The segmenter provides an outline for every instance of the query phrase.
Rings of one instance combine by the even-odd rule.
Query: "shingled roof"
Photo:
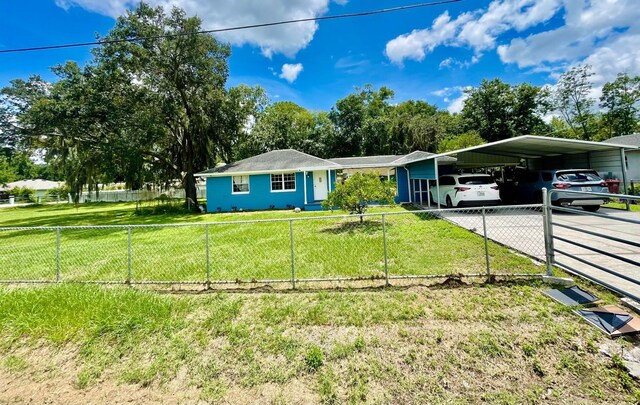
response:
[[[415,151],[407,155],[401,157],[393,162],[394,165],[401,166],[415,162],[430,159],[437,154],[421,151]],[[442,156],[438,158],[438,162],[456,162],[455,158],[447,156]]]
[[[341,166],[333,162],[291,149],[282,149],[268,152],[232,163],[216,167],[197,174],[199,176],[211,176],[227,174],[236,174],[287,171],[341,169]]]
[[[394,167],[393,162],[405,156],[406,155],[381,155],[377,156],[351,157],[335,158],[331,158],[330,161],[338,164],[344,168],[363,168]]]
[[[640,133],[633,134],[621,136],[611,138],[604,141],[603,142],[612,144],[628,146],[636,147],[640,147]]]

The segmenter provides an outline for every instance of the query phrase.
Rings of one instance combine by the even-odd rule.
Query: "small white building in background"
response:
[[[630,149],[625,151],[627,172],[628,180],[634,182],[634,184],[640,184],[640,149]],[[603,142],[608,143],[633,147],[640,148],[640,133],[614,137]]]
[[[41,197],[41,198],[46,196],[48,191],[55,188],[61,187],[65,182],[60,182],[41,179],[30,179],[28,180],[21,180],[7,183],[5,187],[0,188],[0,189],[8,192],[14,188],[18,187],[23,188],[29,188],[35,190],[35,198]],[[66,196],[62,196],[63,199],[66,199]]]

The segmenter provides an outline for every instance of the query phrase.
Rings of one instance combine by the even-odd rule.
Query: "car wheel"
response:
[[[591,205],[587,206],[583,206],[582,208],[586,211],[591,212],[595,212],[599,210],[600,208],[600,206],[598,205]]]
[[[447,208],[453,208],[452,200],[451,200],[450,196],[447,196],[446,199],[446,204]]]

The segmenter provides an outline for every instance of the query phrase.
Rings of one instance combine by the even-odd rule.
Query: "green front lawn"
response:
[[[0,403],[97,404],[126,403],[232,403],[303,404],[383,403],[555,403],[636,403],[639,385],[622,369],[619,357],[611,359],[599,353],[600,344],[613,342],[566,308],[539,293],[546,285],[532,281],[515,284],[430,288],[420,287],[341,291],[272,293],[164,294],[130,288],[69,285],[0,289]],[[609,293],[597,292],[608,303],[616,301]],[[614,343],[630,350],[631,344],[619,339]]]
[[[369,217],[361,224],[358,218],[325,218],[340,212],[313,212],[273,211],[198,215],[192,214],[136,215],[133,204],[88,204],[77,207],[60,205],[7,209],[1,211],[0,226],[25,226],[124,225],[116,228],[62,229],[60,233],[60,279],[70,281],[126,281],[129,275],[128,224],[191,224],[178,227],[131,228],[131,281],[205,281],[207,274],[206,244],[208,227],[209,255],[209,274],[211,280],[233,280],[288,279],[292,278],[290,225],[293,229],[296,278],[354,277],[383,277],[385,267],[382,216]],[[370,209],[371,214],[392,211],[401,215],[386,215],[388,268],[391,275],[439,275],[457,273],[485,273],[484,244],[480,236],[444,221],[402,209],[385,207]],[[56,230],[0,230],[0,280],[54,280],[56,276]],[[509,273],[538,273],[542,271],[528,259],[513,254],[499,244],[489,243],[492,272]],[[237,222],[247,220],[273,220],[286,218],[307,219],[302,221],[273,221],[250,223]]]

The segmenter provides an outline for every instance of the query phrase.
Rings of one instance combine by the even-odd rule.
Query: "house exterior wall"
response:
[[[296,172],[296,191],[271,192],[271,174],[258,174],[249,176],[249,194],[232,194],[232,176],[214,177],[207,177],[206,181],[207,199],[207,212],[226,212],[236,210],[251,210],[284,209],[294,207],[305,208],[304,189],[304,172]],[[314,200],[313,179],[312,172],[307,172],[307,202],[311,204]],[[331,170],[332,190],[335,186],[336,172]]]
[[[270,174],[249,175],[249,193],[245,194],[232,194],[232,176],[216,177],[207,177],[207,212],[214,212],[222,211],[223,212],[237,210],[261,210],[273,208],[281,209],[288,208],[288,206],[299,207],[304,207],[304,196],[303,173],[299,171],[296,175],[296,191],[289,191],[271,192],[271,179]]]
[[[626,151],[627,169],[628,181],[634,180],[634,184],[640,184],[640,151]]]
[[[435,170],[434,159],[427,160],[413,163],[406,165],[409,169],[410,177],[412,179],[435,179]]]
[[[397,167],[396,170],[397,195],[395,199],[395,203],[409,203],[409,191],[407,177],[407,172],[406,168],[402,167]]]

